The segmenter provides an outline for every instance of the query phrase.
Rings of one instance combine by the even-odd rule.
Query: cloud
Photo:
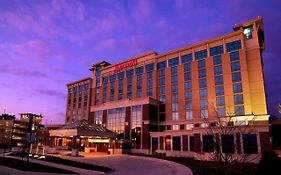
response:
[[[44,89],[42,88],[40,89],[36,89],[34,90],[37,94],[47,96],[51,96],[56,97],[65,98],[65,93],[64,93],[60,91],[49,89],[44,88]]]

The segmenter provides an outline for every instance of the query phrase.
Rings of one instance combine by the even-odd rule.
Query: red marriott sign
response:
[[[115,66],[115,72],[118,72],[124,69],[135,66],[136,64],[137,66],[137,59],[136,59],[129,61]]]

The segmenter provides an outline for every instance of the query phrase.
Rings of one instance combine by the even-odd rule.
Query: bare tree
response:
[[[228,163],[242,162],[246,160],[249,155],[245,154],[238,154],[234,151],[237,146],[234,140],[236,134],[239,133],[241,137],[242,134],[251,133],[255,131],[255,117],[254,115],[250,115],[246,117],[240,117],[236,115],[233,112],[232,114],[228,108],[227,113],[223,115],[219,112],[218,112],[217,108],[213,107],[213,109],[215,118],[209,119],[208,117],[204,117],[204,119],[207,124],[208,130],[206,131],[208,135],[213,135],[214,137],[214,152],[210,158],[216,161]],[[222,144],[222,140],[223,136],[225,138],[229,137],[233,139],[234,146],[232,149],[230,146],[228,147]]]

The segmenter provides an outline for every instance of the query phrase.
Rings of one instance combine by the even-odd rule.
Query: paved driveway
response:
[[[91,163],[99,165],[102,165],[110,167],[114,170],[110,175],[132,175],[130,174],[137,175],[192,175],[192,173],[190,169],[182,165],[172,162],[159,159],[135,156],[119,155],[116,155],[112,156],[108,156],[86,157],[62,157],[65,158],[75,160],[87,163]]]

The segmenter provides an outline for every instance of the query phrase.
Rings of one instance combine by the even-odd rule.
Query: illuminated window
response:
[[[186,111],[186,120],[190,120],[193,119],[193,115],[192,111]]]
[[[177,112],[172,112],[172,120],[175,121],[179,120],[179,113]]]
[[[243,30],[243,33],[246,39],[249,40],[247,39],[252,39],[252,35],[253,27],[251,26],[247,26],[249,27],[245,27]]]
[[[179,125],[172,125],[172,130],[179,130]]]

